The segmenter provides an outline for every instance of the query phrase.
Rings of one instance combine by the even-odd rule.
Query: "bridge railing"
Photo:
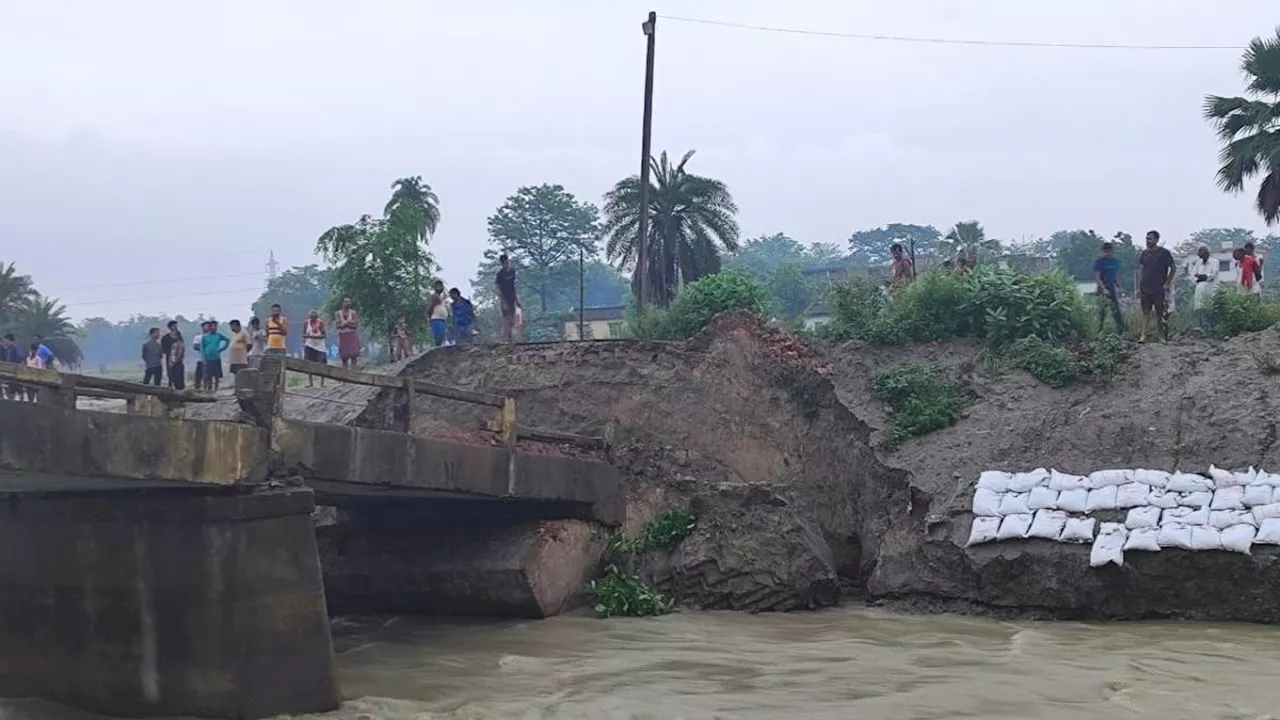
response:
[[[285,395],[286,378],[288,371],[393,391],[397,394],[396,412],[397,422],[404,432],[412,432],[412,418],[414,399],[418,394],[495,408],[496,419],[481,424],[480,429],[497,433],[505,445],[512,447],[521,439],[541,442],[570,444],[582,447],[602,449],[608,444],[604,438],[517,425],[516,400],[509,396],[442,385],[417,378],[401,377],[357,371],[291,357],[277,357],[267,356],[257,370],[263,375],[257,382],[269,384],[274,388],[265,394],[271,397],[271,408],[259,408],[258,412],[281,413],[283,405],[273,399]],[[251,395],[241,392],[241,381],[237,378],[237,397]]]
[[[0,388],[16,387],[27,391],[34,390],[39,403],[75,408],[77,396],[126,400],[130,413],[158,416],[165,416],[178,413],[185,402],[209,403],[217,401],[214,395],[191,390],[179,391],[166,387],[150,385],[124,380],[35,368],[9,363],[0,363]]]

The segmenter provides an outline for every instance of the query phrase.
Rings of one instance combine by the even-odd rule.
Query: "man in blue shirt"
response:
[[[475,317],[474,308],[470,300],[463,297],[458,288],[452,288],[449,292],[454,323],[456,342],[460,344],[464,344],[470,341],[474,333],[474,325]]]
[[[1119,304],[1119,274],[1120,264],[1118,259],[1113,255],[1114,250],[1113,243],[1106,242],[1101,245],[1101,255],[1095,260],[1094,271],[1097,288],[1099,333],[1102,329],[1105,321],[1107,304],[1111,307],[1116,327],[1117,334],[1123,333],[1123,319]]]
[[[55,356],[52,352],[43,342],[42,336],[38,335],[33,335],[33,342],[38,345],[37,352],[37,356],[41,360],[43,367],[52,368],[52,364]]]

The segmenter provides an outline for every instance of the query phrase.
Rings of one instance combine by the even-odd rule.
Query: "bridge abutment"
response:
[[[7,492],[0,501],[0,695],[35,697],[115,716],[177,715],[235,719],[331,710],[339,704],[328,618],[311,516],[313,500],[309,489],[247,494],[179,489],[88,493]]]

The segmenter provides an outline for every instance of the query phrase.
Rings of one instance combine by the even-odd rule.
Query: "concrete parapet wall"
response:
[[[268,452],[266,430],[248,425],[223,422],[202,422],[102,412],[82,411],[32,403],[9,402],[0,415],[0,467],[49,473],[179,481],[206,484],[230,484],[265,475]]]
[[[310,490],[255,495],[125,492],[93,497],[8,495],[0,506],[0,695],[37,697],[115,716],[177,715],[235,719],[331,710],[339,704],[324,594],[311,518],[313,504]]]

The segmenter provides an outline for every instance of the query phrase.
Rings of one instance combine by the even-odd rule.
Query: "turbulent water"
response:
[[[404,619],[336,621],[334,629],[342,687],[350,699],[339,711],[307,720],[406,719],[682,719],[743,718],[914,720],[938,718],[1141,718],[1250,719],[1280,717],[1280,629],[1249,625],[1216,625],[1172,622],[1099,624],[996,621],[982,618],[900,615],[861,608],[810,613],[780,614],[685,613],[648,620],[603,620],[575,617],[512,623],[466,623]],[[3,720],[84,720],[95,717],[29,701],[0,704]]]

